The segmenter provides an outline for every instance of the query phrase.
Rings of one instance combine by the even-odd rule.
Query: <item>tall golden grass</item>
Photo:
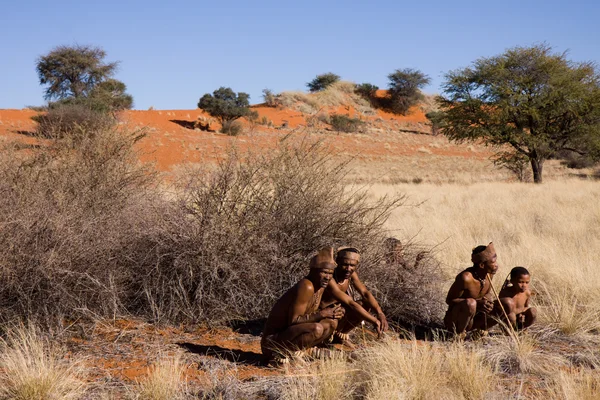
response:
[[[86,371],[81,361],[74,358],[67,359],[65,350],[48,339],[33,325],[26,326],[20,325],[10,330],[6,339],[0,342],[0,399],[23,400],[58,399],[73,400],[81,398],[87,390],[87,385],[84,379]]]

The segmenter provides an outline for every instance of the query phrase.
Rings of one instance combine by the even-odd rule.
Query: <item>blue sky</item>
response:
[[[384,88],[387,83],[387,75],[396,69],[416,68],[429,75],[433,81],[424,91],[437,94],[445,72],[468,65],[477,58],[499,54],[509,47],[546,42],[559,51],[569,50],[569,58],[576,61],[590,60],[600,62],[600,2],[575,0],[569,2],[552,0],[464,1],[338,1],[334,0],[274,1],[152,1],[107,0],[102,2],[17,0],[4,2],[0,9],[0,108],[18,108],[45,103],[35,70],[36,59],[58,45],[82,44],[100,46],[107,51],[107,61],[121,61],[116,77],[127,84],[129,93],[134,96],[136,109],[193,109],[202,95],[224,85],[249,93],[253,103],[261,102],[261,90],[268,87],[276,92],[287,90],[306,90],[305,84],[318,74],[331,71],[350,81],[372,83]]]

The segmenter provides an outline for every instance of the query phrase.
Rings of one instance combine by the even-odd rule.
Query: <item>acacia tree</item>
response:
[[[250,95],[243,92],[235,93],[231,88],[221,87],[214,91],[212,95],[208,93],[204,94],[200,99],[198,103],[198,107],[218,119],[222,126],[225,126],[237,119],[248,115],[251,113],[249,101]]]
[[[430,83],[430,78],[421,71],[409,68],[397,70],[388,75],[388,90],[389,96],[386,107],[395,113],[402,114],[406,114],[410,108],[423,98],[421,91],[424,86]]]
[[[59,46],[55,48],[46,55],[40,57],[37,62],[36,68],[41,85],[49,85],[45,90],[45,99],[50,100],[59,100],[67,98],[78,98],[87,96],[99,83],[111,77],[116,70],[118,62],[106,63],[103,60],[107,53],[99,47],[76,45],[74,46]]]
[[[340,76],[331,72],[318,75],[311,81],[306,84],[310,92],[316,92],[321,91],[332,85],[340,80]]]
[[[444,95],[437,98],[443,114],[443,133],[452,140],[460,142],[482,140],[486,145],[496,146],[496,161],[509,165],[527,160],[531,166],[535,183],[542,183],[543,162],[563,150],[570,150],[584,155],[597,157],[600,147],[600,78],[593,63],[587,62],[578,63],[567,60],[566,53],[554,54],[550,46],[543,44],[530,47],[514,47],[495,57],[478,59],[469,67],[448,73],[443,88]]]

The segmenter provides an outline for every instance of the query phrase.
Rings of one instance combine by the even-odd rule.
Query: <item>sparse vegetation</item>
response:
[[[330,72],[323,74],[317,75],[312,81],[307,83],[307,86],[310,92],[318,92],[323,90],[327,88],[340,80],[340,76],[336,74]]]
[[[329,120],[332,127],[335,131],[342,132],[351,133],[358,132],[365,124],[365,122],[357,118],[352,118],[346,115],[338,114],[333,114],[329,116]]]
[[[388,75],[389,84],[388,85],[388,97],[381,100],[382,106],[392,112],[403,115],[406,115],[410,108],[418,103],[424,97],[420,90],[422,88],[430,82],[430,78],[422,72],[418,70],[408,68],[406,69],[398,70]]]
[[[241,129],[237,129],[233,121],[246,116],[252,113],[249,101],[250,96],[246,93],[240,92],[236,94],[231,88],[221,87],[210,94],[204,94],[200,99],[197,106],[208,113],[213,117],[217,118],[223,127],[222,132],[228,134],[234,133],[233,135],[237,134]]]

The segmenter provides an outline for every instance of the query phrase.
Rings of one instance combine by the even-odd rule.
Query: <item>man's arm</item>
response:
[[[288,314],[288,325],[294,325],[304,323],[311,323],[318,322],[326,318],[341,318],[343,315],[343,310],[339,307],[322,310],[309,314],[306,314],[306,309],[311,299],[315,292],[313,285],[309,280],[304,279],[298,283],[298,289],[295,298],[290,306],[290,310]]]
[[[356,272],[354,272],[351,277],[352,283],[356,289],[361,295],[367,304],[371,306],[376,313],[378,317],[376,318],[380,321],[382,330],[387,331],[389,327],[385,315],[382,310],[375,298],[372,294],[360,280]]]
[[[379,332],[379,320],[366,311],[362,306],[345,293],[339,289],[337,283],[332,279],[325,290],[336,300],[342,304],[352,309],[358,313],[363,319],[368,321],[374,325]]]
[[[446,299],[446,303],[449,305],[455,305],[460,303],[466,300],[461,296],[463,296],[465,287],[465,279],[462,273],[456,276],[456,278],[449,290]]]

